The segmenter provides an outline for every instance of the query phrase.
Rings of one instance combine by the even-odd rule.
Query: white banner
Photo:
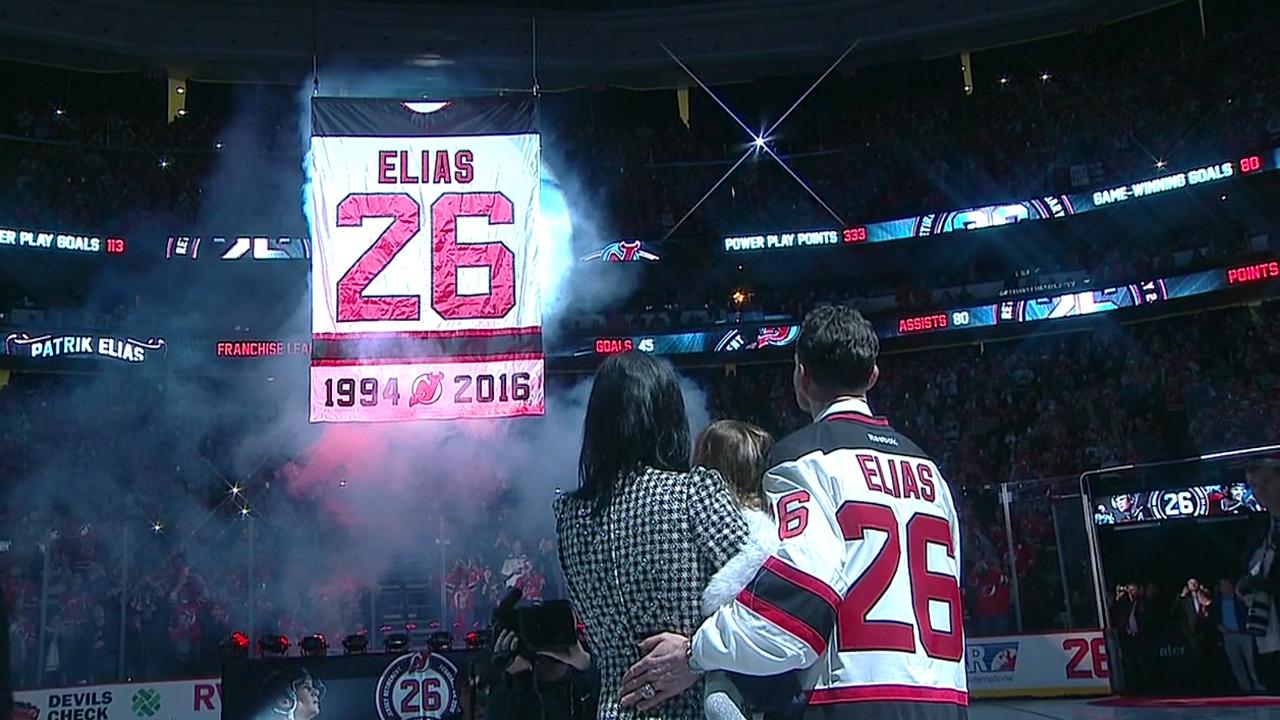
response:
[[[543,414],[541,395],[525,391],[542,386],[541,295],[537,234],[540,182],[540,140],[523,111],[493,102],[425,104],[376,100],[323,99],[314,106],[307,199],[313,236],[311,418],[312,422],[367,422],[454,418],[493,418]],[[448,363],[467,364],[451,381],[460,385],[444,404],[399,401],[409,384],[432,386],[427,379],[458,369]],[[467,388],[485,382],[494,392],[472,399]],[[522,390],[500,397],[498,382],[519,383]],[[518,382],[505,375],[515,359],[520,361]]]
[[[972,697],[979,698],[1026,696],[1104,695],[1110,693],[1110,676],[1106,645],[1102,630],[1085,630],[1042,635],[1023,635],[967,639],[966,644],[966,659],[969,690]]]
[[[202,678],[176,681],[85,686],[14,692],[14,720],[219,720],[221,713],[222,686],[220,678]]]

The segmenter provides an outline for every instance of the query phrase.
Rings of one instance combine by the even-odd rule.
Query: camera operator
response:
[[[599,671],[579,639],[570,647],[560,650],[542,650],[529,653],[512,630],[503,629],[498,632],[493,651],[493,661],[496,677],[491,681],[487,715],[488,720],[588,720],[596,717],[600,688]]]

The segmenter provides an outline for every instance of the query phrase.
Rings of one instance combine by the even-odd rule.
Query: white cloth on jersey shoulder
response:
[[[713,575],[703,593],[703,611],[709,615],[733,601],[740,592],[747,587],[767,559],[779,546],[777,525],[767,513],[761,511],[743,510],[743,516],[748,526],[748,534],[738,553]],[[753,716],[743,712],[744,701],[740,693],[725,673],[713,672],[707,675],[705,688],[704,707],[707,720],[745,720]]]
[[[776,522],[766,513],[761,511],[745,510],[743,516],[748,526],[748,535],[737,554],[715,573],[704,590],[702,604],[704,613],[710,615],[720,608],[732,602],[742,590],[746,588],[766,561],[777,549],[780,544]]]

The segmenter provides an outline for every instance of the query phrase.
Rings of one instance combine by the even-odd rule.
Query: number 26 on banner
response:
[[[490,225],[512,224],[514,212],[512,202],[500,192],[476,192],[472,193],[443,193],[431,204],[429,223],[431,242],[431,308],[445,320],[459,320],[503,317],[516,306],[514,275],[515,254],[502,242],[458,243],[457,220],[464,217],[485,217]],[[421,300],[419,295],[366,295],[367,287],[421,231],[421,207],[413,197],[404,193],[360,193],[348,195],[337,206],[337,226],[342,227],[362,226],[366,219],[390,218],[393,222],[337,281],[337,322],[382,321],[417,321],[421,319]],[[462,268],[485,269],[489,274],[488,292],[483,294],[459,294],[458,271]]]

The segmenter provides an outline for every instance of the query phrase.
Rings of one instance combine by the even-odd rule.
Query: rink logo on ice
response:
[[[157,714],[161,709],[161,696],[159,692],[152,688],[143,688],[135,693],[132,698],[132,710],[135,716],[139,718],[150,718]]]
[[[974,643],[967,646],[967,671],[971,679],[985,676],[1012,676],[1016,669],[1018,659],[1019,647],[1019,642],[1000,642],[996,643]]]

